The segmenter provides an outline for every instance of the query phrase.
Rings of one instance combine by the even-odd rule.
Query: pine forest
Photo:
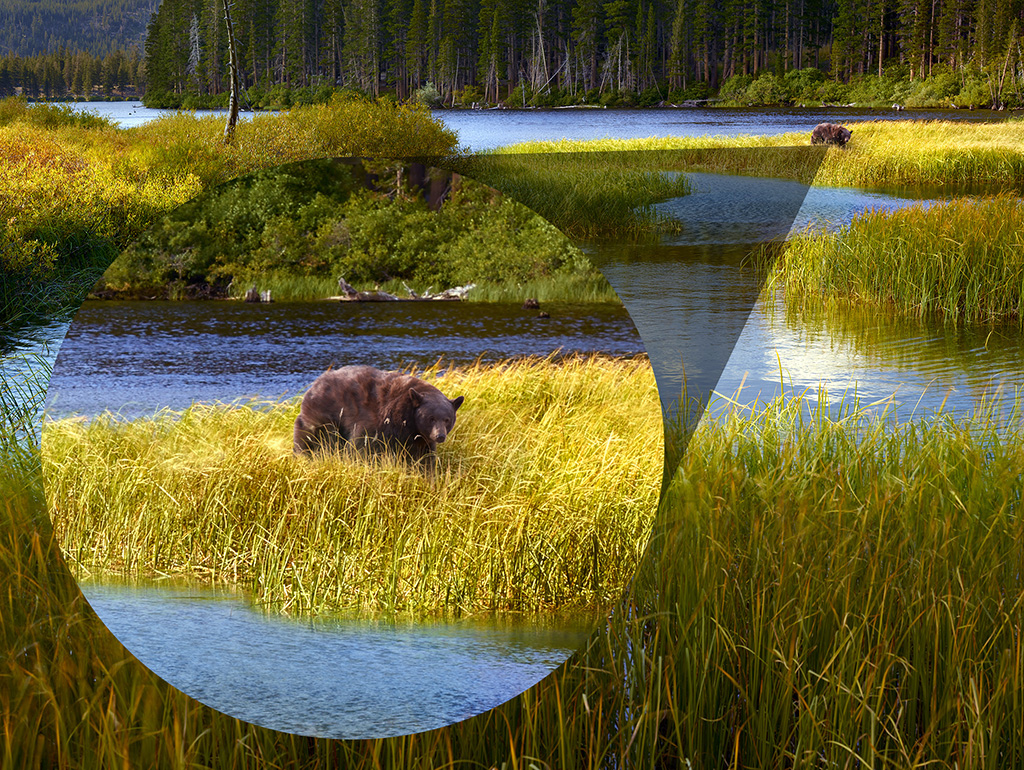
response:
[[[226,104],[229,60],[226,14],[233,19],[244,107],[272,109],[325,100],[339,87],[371,96],[418,100],[431,106],[641,106],[689,102],[747,106],[845,104],[872,106],[1003,108],[1024,106],[1024,0],[724,0],[398,0],[229,0],[165,0],[154,10],[151,0],[80,0],[72,5],[50,6],[46,0],[0,0],[0,96],[15,94],[44,99],[144,96],[147,105],[157,107],[217,107]],[[142,19],[151,13],[147,30],[141,31]]]
[[[228,9],[234,21],[243,85],[260,95],[276,89],[313,91],[341,86],[377,96],[389,93],[402,100],[415,96],[436,106],[505,103],[509,106],[556,106],[560,104],[648,105],[717,95],[743,103],[836,102],[849,98],[850,83],[867,83],[882,100],[890,97],[878,83],[928,83],[935,98],[964,96],[965,106],[1001,106],[1018,101],[1023,78],[1024,0],[724,0],[487,0],[232,0]],[[185,93],[217,95],[226,89],[228,56],[224,0],[164,0],[151,20],[145,54],[148,88],[154,102]]]

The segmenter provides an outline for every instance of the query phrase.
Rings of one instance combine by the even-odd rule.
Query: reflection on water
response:
[[[243,398],[275,399],[300,395],[318,375],[333,365],[367,364],[386,369],[431,366],[441,358],[447,364],[469,364],[479,359],[488,362],[518,357],[576,353],[633,356],[645,350],[625,309],[612,303],[544,303],[550,319],[512,304],[457,302],[397,302],[363,303],[321,302],[254,304],[235,302],[87,302],[75,317],[56,363],[47,399],[47,411],[52,417],[75,413],[93,415],[109,409],[128,417],[151,414],[161,408],[185,409],[193,402],[231,401]]]
[[[161,407],[186,408],[191,402],[296,396],[326,367],[365,362],[385,368],[431,365],[440,359],[453,363],[572,352],[632,355],[647,349],[666,409],[671,412],[686,387],[688,396],[706,397],[714,390],[730,396],[745,378],[745,393],[766,398],[778,392],[781,381],[798,390],[826,383],[835,395],[856,388],[862,397],[873,400],[893,395],[900,406],[970,410],[980,394],[1000,385],[1007,391],[1021,383],[1021,338],[1014,329],[979,326],[963,329],[894,320],[874,310],[842,312],[828,320],[785,318],[781,302],[774,311],[761,304],[751,316],[763,279],[747,258],[760,244],[813,224],[836,229],[867,208],[897,208],[917,203],[916,199],[838,188],[810,188],[788,181],[692,173],[694,194],[660,204],[659,209],[680,219],[684,231],[657,244],[608,244],[587,250],[623,300],[637,328],[621,308],[609,305],[550,305],[550,320],[514,306],[485,303],[271,303],[86,303],[71,328],[57,364],[47,405],[51,415],[119,410],[129,418]]]
[[[544,110],[437,110],[432,114],[458,133],[460,143],[476,152],[518,142],[578,139],[717,136],[768,135],[791,132],[805,133],[800,142],[808,144],[811,130],[821,121],[838,122],[849,125],[864,120],[917,120],[1002,121],[1008,117],[1007,112],[955,110],[893,110],[810,108],[687,108],[683,109],[566,109]]]
[[[693,246],[634,245],[603,249],[595,254],[595,259],[629,311],[645,344],[666,412],[674,414],[685,389],[690,398],[708,394],[717,383],[760,291],[761,281],[753,266],[741,264],[755,245],[733,244],[708,244]]]
[[[291,619],[258,611],[237,595],[208,588],[123,585],[81,582],[84,595],[108,628],[135,656],[160,677],[208,706],[269,728],[306,735],[337,738],[382,737],[434,729],[491,709],[531,686],[559,666],[587,639],[595,621],[580,617],[518,621],[507,619],[420,623],[349,619]]]
[[[941,410],[967,414],[975,410],[982,399],[1011,398],[1024,384],[1024,337],[1014,325],[971,324],[967,326],[895,317],[872,307],[841,307],[822,312],[788,310],[780,293],[773,302],[763,297],[739,339],[716,391],[731,398],[743,381],[743,402],[808,391],[807,397],[814,402],[819,384],[827,386],[830,402],[856,391],[863,405],[895,395],[891,403],[900,418]]]
[[[665,237],[659,243],[607,244],[592,248],[590,254],[624,303],[644,341],[667,413],[674,415],[684,394],[689,399],[706,399],[715,387],[760,293],[763,275],[748,258],[765,243],[783,241],[804,203],[808,185],[792,181],[699,173],[686,175],[695,183],[690,195],[659,204],[658,211],[677,220],[682,232]]]
[[[762,243],[811,226],[834,229],[847,224],[855,214],[874,208],[892,209],[920,203],[927,206],[935,202],[839,188],[811,188],[802,197],[800,184],[775,180],[690,173],[696,189],[692,195],[661,204],[658,209],[681,220],[684,231],[657,244],[608,246],[594,251],[594,257],[627,306],[646,345],[664,400],[679,399],[685,383],[687,396],[705,398],[713,391],[731,398],[743,384],[742,403],[805,391],[813,403],[819,386],[827,387],[831,402],[856,392],[863,404],[890,398],[900,417],[937,410],[971,413],[982,397],[1010,396],[1024,384],[1024,338],[1014,326],[961,325],[894,318],[874,307],[840,309],[820,318],[786,311],[781,295],[774,304],[759,298],[762,277],[748,259]]]

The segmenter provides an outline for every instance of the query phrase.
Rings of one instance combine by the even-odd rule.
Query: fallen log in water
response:
[[[368,292],[360,292],[346,282],[344,278],[340,278],[338,284],[343,294],[337,296],[329,297],[330,300],[345,301],[373,302],[394,301],[457,301],[464,300],[467,293],[475,287],[474,283],[450,288],[435,294],[428,292],[422,295],[415,292],[405,284],[405,288],[409,296],[401,297],[379,290]]]

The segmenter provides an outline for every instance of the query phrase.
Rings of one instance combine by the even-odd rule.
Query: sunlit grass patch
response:
[[[946,319],[952,322],[995,322],[1024,323],[1024,204],[1019,198],[1004,195],[980,200],[961,199],[934,205],[864,213],[836,233],[809,233],[792,240],[776,264],[771,281],[783,288],[786,302],[790,307],[827,305],[848,302],[872,304],[911,316]]]
[[[5,460],[11,472],[0,478],[0,563],[5,589],[0,595],[0,640],[6,659],[0,671],[0,720],[6,765],[133,766],[326,766],[408,768],[535,761],[597,769],[610,757],[633,766],[697,766],[886,766],[911,768],[1017,766],[1024,757],[1024,653],[1019,629],[1024,625],[1024,532],[1019,508],[1024,442],[1009,413],[872,425],[870,418],[825,422],[796,399],[701,426],[665,500],[651,550],[627,594],[578,655],[531,690],[492,711],[437,731],[374,741],[314,740],[264,729],[204,707],[167,685],[127,654],[88,608],[67,572],[37,504],[42,497],[27,466]]]
[[[525,205],[573,238],[633,238],[675,229],[678,224],[654,211],[654,203],[689,194],[693,187],[685,177],[664,175],[662,166],[655,159],[644,154],[569,152],[554,152],[542,159],[528,152],[520,153],[513,151],[474,156],[457,161],[455,167],[462,173],[499,190],[503,194]]]
[[[543,153],[622,152],[645,151],[667,168],[689,168],[702,171],[792,178],[822,186],[882,187],[984,185],[1019,190],[1024,176],[1024,143],[1019,122],[901,121],[858,121],[845,124],[854,132],[846,148],[816,148],[813,153],[778,152],[783,149],[810,145],[810,133],[792,132],[774,135],[752,135],[613,139],[520,143],[501,148],[502,153]],[[764,149],[758,154],[745,153],[743,149]],[[704,151],[695,157],[682,151]]]
[[[347,456],[306,461],[292,456],[291,432],[299,401],[272,404],[202,405],[127,422],[108,415],[88,422],[72,419],[47,424],[44,430],[45,468],[52,516],[68,562],[81,572],[114,571],[127,576],[180,575],[240,585],[259,601],[287,610],[314,612],[345,608],[393,612],[539,611],[563,607],[594,608],[616,599],[636,569],[656,506],[662,458],[660,406],[647,360],[589,359],[525,361],[427,372],[447,396],[466,395],[453,435],[440,449],[436,478],[398,461]]]

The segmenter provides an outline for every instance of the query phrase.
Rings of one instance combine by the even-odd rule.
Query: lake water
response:
[[[475,152],[517,142],[569,139],[636,138],[679,136],[766,134],[771,135],[790,132],[810,132],[820,121],[840,122],[848,125],[867,120],[958,120],[980,122],[1006,119],[1009,113],[986,110],[881,110],[842,108],[777,108],[767,109],[737,108],[661,108],[653,109],[459,110],[434,110],[433,115],[458,133],[460,144]],[[74,109],[91,111],[109,118],[123,128],[131,128],[165,114],[174,114],[174,110],[149,110],[136,101],[72,103]],[[224,118],[225,111],[195,111],[197,116],[216,115]],[[240,120],[253,119],[253,112],[241,112]]]
[[[440,359],[453,364],[571,353],[628,356],[647,350],[668,412],[683,390],[684,373],[689,394],[732,393],[742,377],[764,398],[779,390],[781,355],[783,379],[806,385],[811,377],[832,386],[862,380],[862,392],[888,396],[900,386],[900,371],[843,352],[840,378],[830,373],[818,339],[785,327],[763,305],[751,316],[760,293],[761,277],[741,264],[758,243],[780,239],[811,225],[836,228],[864,209],[904,207],[918,200],[850,189],[813,188],[790,181],[689,173],[694,193],[659,205],[658,209],[683,223],[683,233],[647,245],[615,244],[589,248],[592,259],[603,270],[629,310],[604,304],[544,306],[552,317],[544,319],[515,305],[484,303],[275,303],[264,305],[229,302],[87,302],[79,312],[62,349],[46,404],[51,416],[115,411],[128,418],[165,408],[184,409],[193,401],[229,401],[252,398],[275,399],[297,396],[326,368],[361,362],[387,369],[431,365]],[[926,406],[945,398],[934,377],[955,389],[964,365],[946,343],[921,362],[925,373],[905,368],[904,397],[916,400],[927,389]],[[1017,363],[1011,356],[997,372],[1003,378]],[[947,406],[965,406],[955,394]]]
[[[544,303],[549,319],[513,304],[458,302],[322,302],[255,304],[227,301],[183,302],[129,302],[89,301],[80,309],[61,347],[47,397],[47,412],[52,416],[76,414],[92,416],[108,409],[130,418],[165,408],[184,409],[194,401],[209,402],[256,398],[276,400],[300,395],[326,368],[363,363],[386,369],[431,366],[440,359],[449,365],[523,357],[598,353],[615,356],[635,356],[645,350],[627,311],[613,304]]]
[[[786,315],[781,297],[761,296],[762,277],[746,261],[759,244],[814,226],[836,229],[862,210],[934,204],[935,198],[923,200],[848,189],[809,188],[787,181],[693,174],[695,193],[658,206],[684,222],[684,232],[655,244],[602,246],[592,256],[625,303],[650,354],[664,403],[681,396],[684,379],[690,396],[706,397],[710,392],[732,397],[743,384],[743,402],[805,392],[813,404],[820,385],[827,389],[831,403],[856,392],[863,404],[890,398],[900,417],[942,409],[962,413],[972,412],[982,398],[999,392],[1008,396],[1024,385],[1024,339],[1014,329],[975,323],[956,328],[938,322],[893,320],[869,311],[813,321]]]
[[[194,586],[103,584],[82,581],[84,596],[109,629],[157,675],[207,705],[247,721],[281,731],[329,738],[377,738],[434,729],[491,709],[532,686],[566,660],[587,638],[595,622],[591,618],[573,617],[555,619],[480,618],[449,622],[410,622],[360,618],[296,619],[261,612],[241,597],[222,590]]]

